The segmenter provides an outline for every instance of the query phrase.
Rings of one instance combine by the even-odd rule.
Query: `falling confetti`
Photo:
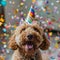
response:
[[[6,11],[5,16],[6,21],[4,25],[3,32],[3,34],[0,34],[1,38],[0,39],[0,44],[2,41],[1,51],[4,55],[4,52],[7,56],[8,55],[6,59],[7,60],[9,60],[10,56],[8,56],[12,54],[10,54],[11,52],[11,50],[7,48],[7,42],[9,41],[9,37],[11,34],[12,33],[13,33],[17,26],[23,23],[26,18],[30,7],[31,7],[31,6],[33,2],[34,4],[34,8],[36,12],[35,11],[36,16],[39,20],[39,22],[41,22],[44,29],[46,28],[50,28],[48,29],[50,30],[46,29],[47,36],[50,42],[51,42],[51,45],[50,50],[51,48],[50,54],[53,53],[51,54],[55,53],[55,55],[57,55],[56,52],[55,48],[56,50],[57,48],[57,52],[59,47],[57,41],[59,41],[60,39],[60,32],[57,33],[52,30],[60,30],[60,0],[32,0],[32,3],[31,1],[31,0],[15,0],[17,1],[13,0],[14,1],[10,0],[7,0],[7,5],[5,1],[5,3],[2,3],[5,7],[6,10],[4,11]],[[1,27],[3,23],[1,22],[4,22],[4,19],[1,18],[3,18],[3,14],[0,19],[0,25]],[[51,59],[59,60],[55,58],[56,57],[50,56],[50,59],[53,60]],[[29,20],[30,24],[31,22],[35,23],[35,21]],[[55,52],[52,52],[54,48]]]

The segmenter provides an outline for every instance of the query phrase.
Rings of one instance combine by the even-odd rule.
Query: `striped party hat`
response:
[[[31,7],[28,14],[26,19],[24,20],[28,23],[32,23],[32,22],[35,18],[35,13],[34,6],[31,6]]]
[[[33,18],[35,18],[35,15],[34,6],[31,6],[30,10],[28,15]]]

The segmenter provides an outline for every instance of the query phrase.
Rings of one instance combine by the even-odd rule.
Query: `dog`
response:
[[[38,26],[40,25],[36,23],[32,24],[22,23],[24,24],[22,24],[15,29],[17,30],[15,30],[13,35],[10,37],[9,44],[9,49],[10,47],[13,51],[14,49],[14,52],[12,56],[12,60],[42,60],[42,58],[41,54],[40,49],[43,50],[47,50],[49,48],[50,44],[45,35],[44,32],[43,28],[40,27],[42,26]]]

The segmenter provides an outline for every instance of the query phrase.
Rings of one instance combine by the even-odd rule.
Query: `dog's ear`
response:
[[[49,48],[50,44],[50,43],[46,37],[44,33],[43,35],[43,41],[41,45],[40,44],[40,49],[43,50],[47,50]]]
[[[12,49],[12,50],[16,50],[18,46],[16,42],[15,41],[15,35],[14,35],[12,36],[11,36],[9,40],[8,47]]]

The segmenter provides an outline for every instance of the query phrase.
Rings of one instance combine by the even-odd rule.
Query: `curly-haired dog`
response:
[[[25,24],[21,24],[23,25],[17,27],[13,35],[10,39],[9,43],[9,47],[13,49],[14,51],[15,49],[13,56],[12,55],[12,60],[42,60],[42,58],[41,54],[40,49],[44,50],[48,49],[50,44],[46,37],[45,36],[42,28],[36,23],[31,25],[32,24],[23,23]]]

